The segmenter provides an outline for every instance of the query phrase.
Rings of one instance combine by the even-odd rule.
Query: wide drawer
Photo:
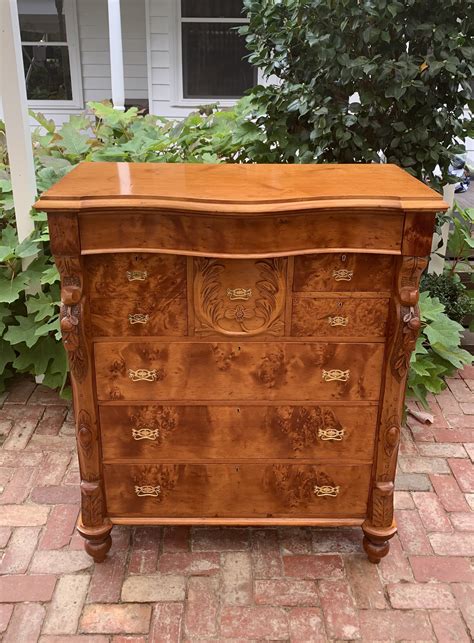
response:
[[[103,457],[107,460],[128,458],[133,459],[161,459],[185,460],[266,458],[271,459],[298,458],[348,460],[372,460],[378,407],[313,405],[309,406],[237,406],[233,405],[205,406],[201,405],[185,406],[142,405],[128,406],[99,406]]]
[[[86,256],[85,261],[85,267],[88,278],[89,295],[92,299],[117,297],[122,301],[127,300],[135,301],[144,297],[169,299],[186,298],[186,257],[168,254],[138,253],[117,253]]]
[[[242,400],[377,400],[379,396],[384,348],[383,344],[312,343],[280,342],[271,343],[249,342],[248,343],[182,342],[149,342],[145,343],[99,342],[95,343],[95,355],[97,390],[99,400]]]
[[[329,253],[325,254],[304,255],[295,257],[293,289],[297,292],[306,291],[353,292],[357,291],[378,292],[390,292],[392,287],[394,259],[391,255],[363,254],[350,253],[346,254]]]
[[[389,305],[389,299],[349,298],[321,298],[293,295],[292,312],[291,335],[296,336],[340,337],[344,338],[355,337],[384,337],[386,333]]]
[[[107,508],[109,515],[188,517],[267,517],[292,515],[362,517],[366,511],[371,471],[371,465],[350,466],[328,465],[256,464],[233,464],[120,465],[104,464],[104,473]]]
[[[135,301],[127,299],[114,298],[104,299],[93,299],[90,303],[92,334],[96,336],[147,336],[152,335],[175,336],[187,336],[187,301],[183,298],[172,298],[164,297],[158,298],[151,294],[147,294],[142,298]]]

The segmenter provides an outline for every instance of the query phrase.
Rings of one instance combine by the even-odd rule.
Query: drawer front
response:
[[[136,459],[164,459],[181,460],[277,458],[318,458],[342,460],[372,460],[378,407],[330,406],[313,405],[309,406],[177,406],[120,406],[99,406],[103,455],[106,460],[125,458]]]
[[[186,258],[182,256],[163,254],[144,253],[140,254],[132,253],[93,255],[85,258],[89,287],[90,298],[109,298],[113,297],[133,301],[140,300],[144,297],[169,299],[186,298]]]
[[[323,337],[327,336],[344,338],[355,337],[384,337],[386,333],[389,307],[389,299],[335,298],[317,298],[294,295],[292,305],[292,318],[291,335],[296,336],[316,336]]]
[[[265,334],[280,336],[285,334],[284,317],[286,296],[287,258],[227,260],[208,258],[193,259],[193,286],[195,334],[202,335],[218,334],[232,336],[249,336]]]
[[[104,474],[107,506],[109,515],[188,517],[227,517],[325,516],[363,517],[366,511],[371,469],[370,465],[350,466],[331,465],[245,464],[112,465],[104,464]]]
[[[394,259],[388,255],[366,254],[320,254],[299,256],[295,258],[293,291],[315,292],[319,291],[336,292],[354,292],[358,291],[373,292],[390,292],[392,287]]]
[[[99,342],[95,344],[95,357],[98,400],[223,400],[377,400],[379,395],[384,348],[382,344],[269,343],[251,342],[233,343],[153,342],[143,343]]]
[[[92,332],[94,336],[150,336],[154,335],[173,336],[187,336],[187,300],[182,298],[157,298],[148,294],[138,301],[115,299],[92,299],[90,304]]]

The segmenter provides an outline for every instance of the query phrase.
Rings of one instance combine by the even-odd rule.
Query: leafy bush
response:
[[[428,274],[423,277],[421,284],[421,290],[428,292],[431,297],[436,297],[444,306],[445,312],[449,318],[457,322],[462,323],[463,319],[474,311],[472,300],[466,292],[466,288],[461,282],[458,275],[453,276],[448,272],[443,274]]]
[[[428,407],[427,398],[428,393],[437,394],[447,386],[443,378],[451,376],[457,369],[472,363],[472,356],[466,351],[460,348],[460,334],[463,329],[461,325],[447,316],[443,305],[437,297],[431,297],[428,292],[421,292],[419,302],[421,326],[421,331],[411,358],[407,389],[407,395],[420,401],[426,408]]]
[[[252,92],[256,123],[263,127],[276,162],[380,162],[379,152],[389,163],[395,163],[434,185],[440,185],[435,169],[439,165],[445,183],[451,156],[464,148],[456,142],[465,136],[464,107],[473,107],[471,78],[474,61],[472,3],[464,0],[432,0],[428,12],[418,0],[365,0],[359,3],[352,0],[287,0],[281,3],[270,0],[244,0],[250,24],[240,29],[246,36],[251,62],[282,82],[265,87],[259,85]],[[357,91],[360,101],[349,101]]]

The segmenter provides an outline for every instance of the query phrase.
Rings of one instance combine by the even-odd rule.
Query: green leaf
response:
[[[53,284],[61,280],[57,269],[54,263],[44,270],[41,279],[41,284],[45,285],[46,284]]]
[[[9,342],[2,338],[0,338],[0,376],[4,371],[6,366],[10,363],[14,361],[16,357],[16,354],[14,350],[11,346]]]
[[[0,276],[0,302],[7,303],[11,303],[17,300],[22,292],[29,283],[29,278],[23,273],[21,273],[12,279],[7,279]]]
[[[62,348],[55,340],[48,336],[40,338],[34,346],[30,347],[25,343],[20,343],[16,348],[19,354],[13,363],[13,368],[22,372],[31,372],[35,375],[40,375],[45,373],[49,363]]]
[[[54,302],[49,294],[41,292],[35,296],[27,298],[26,303],[28,313],[34,315],[35,322],[38,322],[50,317],[55,314],[57,306],[59,302]]]
[[[74,125],[69,122],[64,124],[59,132],[60,140],[57,145],[62,148],[66,154],[74,156],[80,156],[86,154],[89,150],[91,146],[88,134],[80,132]]]
[[[38,338],[35,334],[38,325],[32,317],[14,317],[17,324],[9,326],[3,338],[13,345],[19,344],[24,342],[29,349],[38,342]]]

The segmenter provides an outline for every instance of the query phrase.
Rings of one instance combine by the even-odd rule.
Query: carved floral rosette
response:
[[[196,320],[196,331],[200,334],[209,334],[217,332],[228,336],[248,336],[257,335],[265,332],[274,335],[283,335],[284,325],[283,315],[285,304],[286,270],[287,262],[282,258],[265,259],[255,262],[259,277],[255,284],[255,289],[243,287],[225,288],[222,278],[227,266],[216,259],[206,258],[199,258],[194,260],[194,305]]]

